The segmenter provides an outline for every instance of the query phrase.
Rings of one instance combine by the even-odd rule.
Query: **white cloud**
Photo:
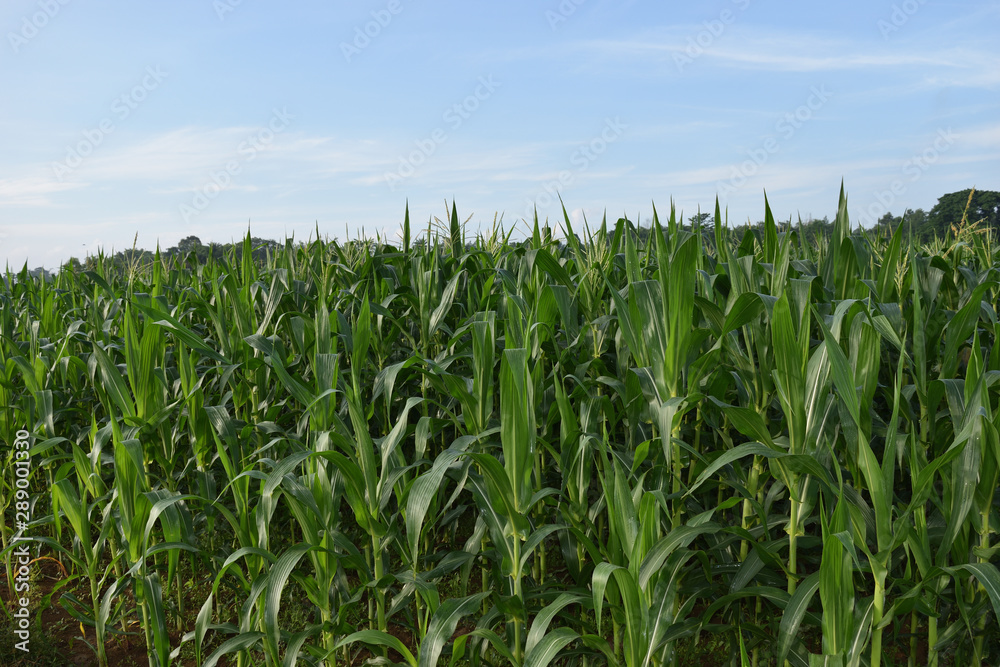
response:
[[[701,58],[709,59],[718,65],[744,69],[790,72],[810,72],[890,69],[908,67],[937,69],[927,77],[956,85],[991,87],[1000,83],[1000,56],[993,52],[966,47],[954,48],[932,48],[926,42],[872,46],[845,39],[831,39],[815,33],[784,31],[737,23],[726,27],[726,31],[694,55],[694,61]],[[574,44],[569,47],[577,57],[581,52],[600,58],[623,58],[647,64],[656,56],[672,63],[675,56],[691,56],[689,39],[706,30],[702,25],[675,26],[655,28],[632,40],[591,40]]]
[[[80,184],[66,183],[61,183],[45,176],[31,176],[11,179],[0,179],[0,207],[31,207],[48,206],[52,204],[48,195],[59,192],[79,188]]]
[[[963,130],[960,135],[960,140],[966,145],[970,147],[995,148],[1000,146],[1000,124],[995,124],[991,125],[983,126]]]
[[[199,177],[210,170],[224,167],[227,161],[240,158],[238,151],[245,141],[256,132],[256,128],[244,127],[221,128],[208,130],[186,127],[150,137],[117,150],[109,150],[84,161],[76,172],[90,180],[126,181],[137,180],[184,181]],[[262,146],[261,152],[269,150],[271,145]]]

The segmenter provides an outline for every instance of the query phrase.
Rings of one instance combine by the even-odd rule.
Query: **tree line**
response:
[[[879,219],[874,229],[879,234],[892,235],[901,224],[906,235],[919,245],[931,243],[936,239],[953,238],[970,231],[990,235],[996,239],[1000,234],[1000,192],[971,188],[942,195],[930,211],[907,209],[899,216],[887,212]],[[159,252],[161,259],[175,260],[204,265],[210,258],[218,260],[235,252],[237,258],[242,256],[243,242],[222,244],[215,242],[203,243],[197,236],[191,235],[180,240],[177,245]],[[806,242],[817,242],[831,235],[835,223],[825,216],[818,219],[801,220],[792,224]],[[133,247],[103,258],[105,262],[122,267],[146,266],[156,258],[157,253]],[[285,244],[275,240],[251,237],[253,258],[255,262],[264,262],[268,252],[272,253]],[[706,228],[714,226],[714,215],[701,212],[688,218],[681,226],[687,229]],[[73,257],[63,267],[89,271],[98,259],[94,256],[89,256],[82,261]],[[763,228],[763,221],[749,222],[739,225],[731,225],[728,232],[741,237],[749,229]],[[637,227],[638,241],[645,242],[652,226],[650,219]],[[51,273],[40,267],[26,272],[33,276],[47,276]]]

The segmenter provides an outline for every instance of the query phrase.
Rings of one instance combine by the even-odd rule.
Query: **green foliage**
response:
[[[681,665],[683,648],[711,637],[721,664],[880,665],[895,660],[891,648],[927,663],[996,664],[1000,657],[1000,492],[1000,253],[986,235],[967,232],[993,199],[973,196],[956,242],[925,243],[890,218],[878,232],[851,230],[843,192],[835,220],[792,225],[775,222],[766,199],[760,225],[730,228],[719,209],[684,220],[674,210],[645,229],[624,218],[576,231],[565,214],[562,234],[541,223],[517,244],[500,226],[471,240],[454,205],[418,239],[405,214],[402,248],[373,240],[265,243],[251,236],[216,252],[191,236],[164,253],[93,257],[54,276],[6,275],[0,291],[0,429],[9,443],[21,428],[31,431],[33,523],[25,534],[39,553],[61,555],[78,590],[63,600],[72,615],[104,638],[121,628],[140,627],[151,665],[177,664],[184,649],[205,665],[385,664],[422,665]],[[3,473],[3,556],[12,585],[17,481],[12,452]],[[951,220],[958,197],[947,196],[929,217]]]
[[[941,196],[930,211],[907,209],[902,216],[893,216],[891,212],[886,212],[876,225],[879,232],[887,236],[900,227],[918,244],[925,245],[946,239],[968,241],[970,233],[988,235],[995,242],[1000,236],[1000,192],[984,190],[966,189]]]

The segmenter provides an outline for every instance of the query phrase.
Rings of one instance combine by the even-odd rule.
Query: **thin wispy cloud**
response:
[[[884,69],[929,67],[965,70],[995,69],[1000,60],[996,53],[967,48],[940,49],[926,43],[909,45],[903,48],[885,45],[871,46],[848,39],[833,40],[820,34],[804,34],[800,31],[775,34],[758,26],[734,25],[705,48],[692,48],[691,38],[707,30],[701,25],[675,26],[631,39],[583,41],[570,50],[574,55],[587,54],[595,58],[622,58],[648,64],[651,57],[669,61],[676,55],[710,61],[719,66],[782,72],[828,72],[878,68]],[[982,71],[987,78],[993,71]]]
[[[60,183],[44,175],[18,178],[0,179],[0,207],[14,206],[23,207],[42,207],[51,205],[51,194],[71,190],[82,186],[71,183]]]
[[[489,226],[500,211],[509,225],[527,217],[562,219],[560,195],[572,216],[645,215],[673,200],[689,212],[712,209],[717,195],[735,221],[762,217],[764,190],[777,218],[832,215],[843,178],[854,215],[863,215],[892,182],[918,175],[891,204],[893,211],[932,206],[941,194],[971,186],[1000,190],[1000,50],[995,39],[996,3],[922,4],[907,15],[856,0],[835,6],[771,6],[739,0],[706,5],[586,2],[561,15],[559,5],[518,0],[502,5],[409,4],[375,35],[359,40],[372,9],[308,2],[295,8],[265,3],[235,3],[222,19],[201,0],[127,11],[71,4],[0,61],[5,90],[0,102],[5,151],[0,152],[0,231],[7,262],[52,268],[95,247],[129,248],[138,231],[140,244],[169,246],[187,235],[226,242],[252,226],[255,235],[345,234],[398,228],[407,203],[414,220],[440,214],[445,199],[474,214],[470,227]],[[36,4],[25,0],[0,9],[0,33],[16,33]]]

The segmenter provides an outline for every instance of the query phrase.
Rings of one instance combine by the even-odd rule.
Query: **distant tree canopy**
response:
[[[984,190],[974,190],[970,188],[941,196],[935,206],[928,213],[922,209],[907,209],[900,217],[888,212],[877,222],[875,230],[886,235],[892,234],[900,225],[904,225],[904,233],[913,236],[914,241],[920,244],[930,243],[937,238],[943,239],[950,234],[952,238],[962,231],[972,228],[998,236],[1000,232],[1000,192]],[[831,235],[834,223],[825,216],[817,219],[800,220],[792,225],[807,242],[813,242]],[[688,222],[680,224],[681,228],[691,230],[695,227],[705,228],[714,225],[714,216],[708,213],[700,213],[688,218]],[[741,237],[749,230],[761,229],[765,223],[760,221],[729,226],[729,233]],[[645,243],[653,221],[647,218],[637,231],[639,241]]]
[[[953,237],[971,228],[1000,237],[1000,192],[987,190],[974,190],[970,188],[941,196],[930,211],[907,209],[900,217],[888,212],[876,223],[875,231],[891,235],[900,225],[904,225],[904,232],[920,244],[930,243],[936,238]],[[161,252],[161,258],[178,260],[190,263],[203,264],[210,258],[217,260],[230,255],[241,258],[243,241],[230,244],[209,243],[205,246],[197,236],[191,235],[180,240],[177,245]],[[831,235],[834,224],[825,216],[818,219],[800,220],[794,226],[808,243]],[[104,259],[118,266],[131,266],[150,263],[156,255],[148,250],[127,249]],[[713,214],[701,212],[677,223],[681,228],[689,231],[700,228],[703,233],[710,233],[715,222]],[[253,259],[258,262],[263,262],[267,254],[282,246],[280,241],[251,237]],[[748,230],[763,228],[763,221],[747,223],[728,227],[728,233],[742,239]],[[93,268],[96,258],[89,256],[83,262],[72,256],[62,268],[76,270]],[[649,238],[652,220],[647,218],[636,230],[639,242],[644,244]],[[30,273],[37,275],[48,273],[40,267]],[[413,245],[425,243],[425,239],[417,239]]]
[[[904,232],[913,235],[914,240],[920,243],[928,243],[937,238],[943,238],[949,234],[953,237],[963,230],[970,228],[985,231],[995,236],[1000,232],[1000,192],[995,191],[966,189],[941,196],[929,212],[918,209],[907,209],[902,216],[894,216],[888,212],[877,222],[877,227],[891,233],[900,225],[904,225]]]
[[[203,244],[199,237],[191,235],[180,240],[177,245],[165,250],[160,250],[161,259],[198,264],[205,264],[210,257],[216,261],[232,254],[238,259],[243,255],[243,241],[225,244],[211,242],[207,245]],[[125,267],[137,265],[147,265],[155,259],[155,252],[147,250],[130,248],[105,257],[105,261],[112,265]],[[283,245],[274,240],[251,237],[252,253],[254,261],[263,263],[268,252],[272,252]],[[97,260],[96,256],[89,256],[82,262],[74,256],[64,263],[63,268],[78,270],[87,270],[93,268]]]
[[[950,227],[959,227],[965,215],[965,224],[980,224],[984,227],[996,231],[1000,220],[1000,192],[992,191],[968,190],[943,195],[928,214],[928,222],[936,229],[940,230]]]

